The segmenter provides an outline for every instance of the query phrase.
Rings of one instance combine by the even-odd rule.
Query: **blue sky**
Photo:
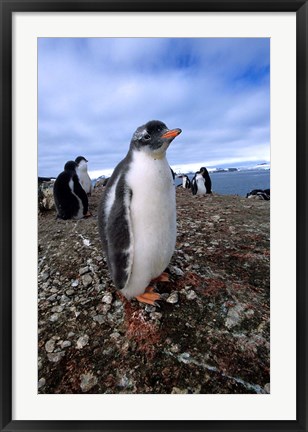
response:
[[[252,166],[258,163],[269,162],[270,154],[270,40],[265,38],[50,38],[38,38],[38,175],[43,176],[57,176],[63,169],[65,162],[81,155],[89,160],[88,167],[92,179],[103,173],[109,174],[117,164],[127,153],[132,134],[138,126],[154,119],[163,121],[170,128],[182,128],[182,134],[173,141],[167,152],[168,163],[177,171],[198,170],[200,166],[215,167]]]

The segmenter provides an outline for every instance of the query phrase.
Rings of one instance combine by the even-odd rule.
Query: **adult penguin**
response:
[[[100,234],[107,259],[108,266],[115,285],[128,300],[135,297],[141,302],[152,304],[161,297],[149,285],[152,280],[166,280],[166,276],[163,272],[169,264],[175,247],[176,237],[176,217],[175,190],[172,173],[166,158],[166,151],[173,139],[181,133],[181,129],[175,129],[169,130],[162,121],[153,120],[137,128],[132,137],[129,150],[125,158],[118,164],[108,182],[100,204],[98,217]]]
[[[86,193],[80,183],[76,171],[77,165],[75,161],[67,161],[64,167],[64,171],[60,173],[55,181],[53,191],[55,203],[57,211],[57,218],[64,219],[79,219],[90,216],[88,209],[88,198]]]
[[[79,178],[79,181],[81,185],[89,197],[91,195],[93,188],[92,183],[87,170],[87,165],[88,161],[85,157],[81,156],[79,156],[74,160],[77,164],[77,169],[76,171]]]
[[[211,180],[208,171],[205,167],[201,167],[199,171],[196,172],[193,178],[191,183],[191,187],[193,195],[200,195],[211,194],[212,192],[211,188],[212,186]]]

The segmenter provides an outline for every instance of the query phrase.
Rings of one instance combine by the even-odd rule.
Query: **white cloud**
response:
[[[164,39],[68,39],[40,39],[39,46],[39,175],[58,175],[67,160],[83,155],[89,159],[89,168],[93,171],[112,169],[127,153],[132,134],[138,126],[152,119],[163,120],[170,128],[179,127],[184,131],[172,144],[168,151],[168,162],[178,165],[187,163],[200,165],[198,161],[206,161],[208,165],[218,161],[262,160],[269,157],[269,43],[263,40],[215,39],[174,40]]]

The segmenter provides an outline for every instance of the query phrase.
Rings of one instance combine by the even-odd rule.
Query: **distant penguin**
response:
[[[86,193],[80,183],[76,171],[77,164],[73,161],[68,161],[64,167],[64,171],[60,173],[55,181],[53,190],[55,203],[57,211],[57,217],[61,219],[80,219],[89,216],[88,209],[88,198]]]
[[[189,189],[191,187],[191,183],[187,175],[183,174],[177,176],[178,178],[182,178],[182,184],[181,184],[177,186],[181,186],[185,189]]]
[[[74,160],[77,164],[77,169],[76,171],[79,178],[80,183],[87,194],[89,197],[91,194],[93,189],[92,182],[90,178],[87,170],[87,166],[88,160],[86,160],[83,156],[79,156]]]
[[[211,194],[212,192],[211,188],[212,186],[210,177],[208,171],[205,167],[201,167],[199,171],[196,172],[191,182],[191,187],[193,195],[200,195]]]
[[[251,198],[262,200],[270,200],[270,189],[260,190],[262,189],[255,189],[246,194],[246,198],[252,199]]]
[[[176,240],[176,219],[175,188],[173,182],[173,175],[166,158],[166,150],[173,139],[181,133],[181,129],[169,130],[163,122],[154,120],[138,127],[132,137],[129,150],[125,158],[118,164],[108,182],[101,200],[98,217],[100,234],[107,259],[108,266],[115,285],[128,300],[135,297],[141,302],[152,304],[161,297],[153,291],[149,285],[152,279],[163,280],[160,276],[169,264],[174,251]]]

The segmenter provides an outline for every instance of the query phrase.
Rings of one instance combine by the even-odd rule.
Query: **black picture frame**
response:
[[[173,1],[133,0],[111,1],[97,0],[49,1],[39,0],[0,0],[1,62],[1,116],[0,125],[1,135],[0,158],[0,202],[1,218],[0,233],[1,245],[0,276],[1,280],[0,299],[1,316],[0,349],[0,377],[1,431],[66,431],[73,430],[98,431],[168,431],[172,430],[183,431],[197,430],[212,431],[307,431],[307,409],[308,405],[307,392],[307,309],[307,207],[306,203],[307,191],[307,156],[308,132],[307,127],[308,105],[307,69],[308,57],[308,7],[307,0],[213,0]],[[125,12],[133,11],[154,12],[195,12],[199,11],[232,12],[296,12],[296,32],[297,104],[296,191],[296,206],[297,220],[296,224],[297,260],[296,272],[297,286],[296,312],[297,376],[297,419],[292,421],[108,421],[12,421],[12,251],[12,94],[12,17],[14,12],[41,12],[89,12],[102,11]]]

